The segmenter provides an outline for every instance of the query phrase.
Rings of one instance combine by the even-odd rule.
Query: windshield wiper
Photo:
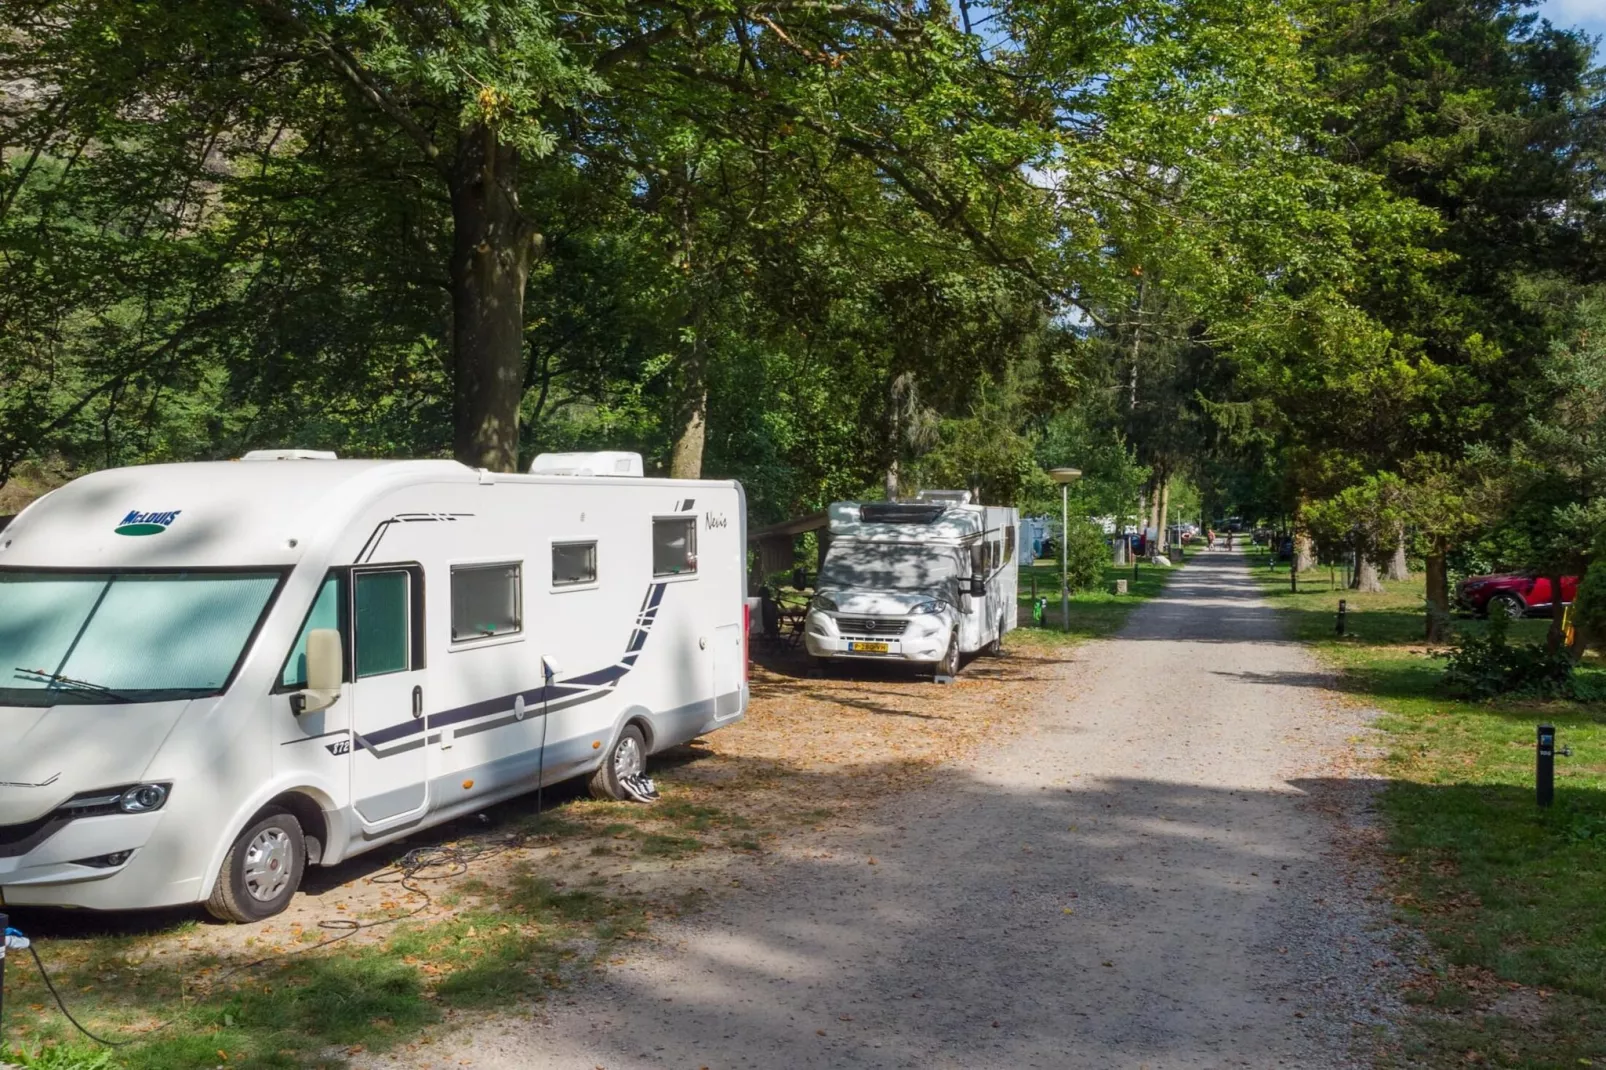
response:
[[[116,702],[129,703],[135,700],[125,694],[102,685],[69,677],[59,673],[21,667],[14,667],[14,671],[21,676],[49,682],[67,689],[90,694],[102,695]]]

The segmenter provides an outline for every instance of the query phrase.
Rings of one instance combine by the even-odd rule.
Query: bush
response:
[[[1067,540],[1068,560],[1067,569],[1069,586],[1074,590],[1086,590],[1100,585],[1112,558],[1112,551],[1101,528],[1087,521],[1072,521]]]
[[[1596,645],[1606,644],[1606,560],[1593,562],[1581,580],[1574,604],[1574,624]]]
[[[1567,697],[1571,692],[1572,660],[1565,650],[1550,654],[1542,644],[1511,644],[1508,639],[1509,617],[1491,612],[1485,632],[1457,633],[1452,642],[1443,682],[1452,695],[1477,700],[1512,694],[1540,697]]]

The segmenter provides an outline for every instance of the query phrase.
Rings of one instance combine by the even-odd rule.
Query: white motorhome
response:
[[[654,753],[740,719],[746,709],[745,499],[739,483],[645,479],[634,455],[541,458],[528,475],[489,474],[449,461],[339,461],[308,451],[264,451],[241,461],[112,469],[84,477],[39,499],[0,533],[0,890],[4,903],[119,909],[202,902],[226,920],[258,920],[285,908],[308,865],[329,864],[480,807],[573,776],[591,776],[594,792],[620,798]]]
[[[828,509],[828,544],[805,625],[805,647],[814,658],[896,659],[930,665],[937,676],[951,676],[958,672],[961,656],[983,650],[999,653],[1004,634],[1016,627],[1018,579],[1019,519],[1014,508],[973,505],[965,491],[932,491],[911,502],[836,502]]]

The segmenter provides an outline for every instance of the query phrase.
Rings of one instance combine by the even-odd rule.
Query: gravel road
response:
[[[1367,713],[1335,700],[1320,669],[1260,599],[1241,555],[1199,555],[1158,599],[1139,608],[1119,637],[1079,648],[1045,680],[1042,707],[1029,730],[971,762],[951,767],[937,787],[908,794],[765,856],[705,912],[669,927],[586,984],[537,1008],[525,1007],[389,1059],[386,1065],[497,1068],[1001,1068],[1344,1067],[1363,1064],[1365,1046],[1387,1027],[1396,955],[1367,871],[1343,845],[1364,830],[1370,786],[1348,773]]]

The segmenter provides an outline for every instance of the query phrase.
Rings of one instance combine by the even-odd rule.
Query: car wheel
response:
[[[1003,652],[1004,618],[1000,617],[997,623],[997,631],[994,639],[988,644],[986,651],[989,657],[1001,657]]]
[[[632,797],[621,784],[622,779],[645,773],[647,755],[644,735],[636,725],[627,725],[601,765],[592,776],[589,785],[592,796],[598,799],[625,801]]]
[[[1525,616],[1527,607],[1518,595],[1501,593],[1490,598],[1487,609],[1488,614],[1500,613],[1512,620],[1520,619]]]
[[[274,916],[285,909],[298,889],[305,871],[306,857],[304,833],[296,817],[285,811],[272,811],[262,816],[239,835],[225,857],[206,905],[207,911],[220,920],[238,923],[252,923]]]
[[[934,670],[934,677],[943,677],[952,678],[956,677],[959,671],[960,656],[958,634],[956,629],[951,635],[949,647],[942,660],[938,662]]]

